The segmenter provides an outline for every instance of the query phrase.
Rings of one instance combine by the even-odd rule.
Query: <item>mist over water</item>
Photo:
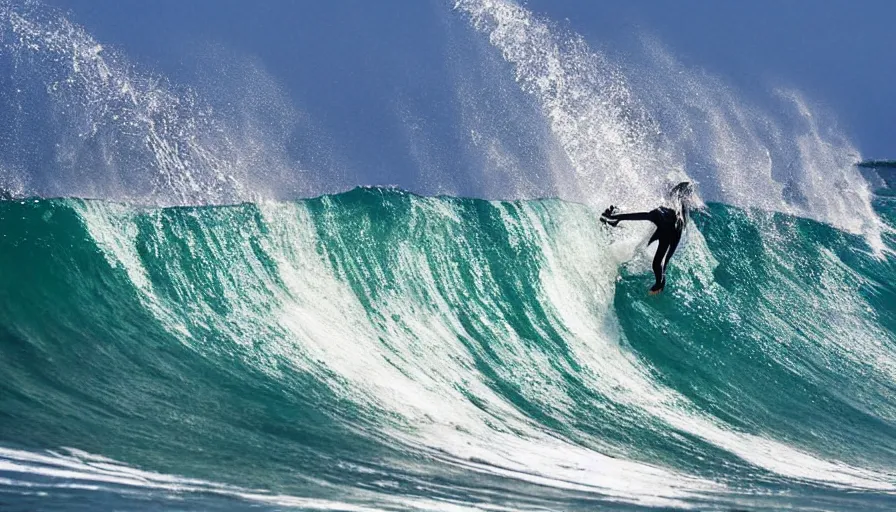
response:
[[[38,3],[0,2],[4,106],[0,184],[21,197],[0,206],[0,505],[40,508],[438,510],[618,509],[888,510],[896,492],[896,292],[892,259],[896,210],[891,200],[873,196],[853,165],[859,156],[830,113],[819,111],[798,90],[771,91],[774,108],[750,102],[722,78],[682,64],[659,42],[645,36],[642,59],[623,61],[591,48],[583,38],[509,0],[463,0],[443,6],[454,125],[442,126],[416,102],[396,94],[397,133],[416,169],[405,184],[380,189],[377,176],[358,176],[337,148],[352,144],[316,127],[258,60],[243,56],[220,68],[221,78],[189,89],[141,68],[59,13]],[[647,225],[610,230],[597,222],[604,205],[653,209],[678,180],[695,180],[704,202],[670,268],[668,289],[657,298],[644,296],[650,281]]]
[[[299,188],[300,180],[315,182],[315,177],[302,174],[302,164],[286,154],[283,139],[300,117],[260,66],[249,59],[229,56],[228,65],[215,68],[218,89],[203,83],[201,89],[218,93],[218,110],[195,89],[174,84],[159,74],[145,71],[112,48],[108,48],[56,10],[30,1],[1,3],[4,70],[9,73],[4,82],[7,112],[2,121],[12,129],[3,141],[7,161],[3,162],[9,176],[4,186],[24,194],[47,196],[85,196],[161,205],[229,203],[262,197],[277,198],[278,184],[270,181],[293,181],[282,185],[294,196],[308,191]],[[230,67],[241,64],[238,74]]]
[[[774,109],[745,101],[734,87],[709,71],[682,66],[658,41],[645,37],[641,58],[618,61],[589,47],[584,39],[510,1],[463,1],[446,6],[447,66],[452,79],[457,127],[465,159],[462,165],[439,135],[446,128],[433,126],[427,113],[396,98],[396,116],[416,173],[404,183],[359,183],[397,185],[426,192],[464,192],[488,198],[557,197],[598,205],[615,203],[644,209],[662,200],[669,184],[686,178],[698,181],[704,200],[785,212],[827,222],[879,241],[879,225],[871,208],[868,187],[853,165],[860,156],[829,114],[817,111],[797,90],[771,90]],[[64,14],[35,2],[2,4],[4,64],[10,72],[6,81],[9,135],[4,138],[6,186],[41,195],[80,195],[163,204],[202,204],[322,193],[344,190],[362,181],[336,153],[349,142],[313,129],[313,121],[296,108],[262,65],[245,56],[210,55],[198,87],[178,86],[157,73],[144,70],[67,19]],[[457,26],[466,18],[475,31]],[[459,166],[477,169],[464,176]]]
[[[553,180],[563,196],[597,205],[616,203],[644,209],[661,201],[670,185],[684,179],[696,180],[705,200],[790,213],[819,220],[868,236],[872,244],[879,245],[880,226],[872,210],[870,190],[854,165],[861,157],[830,117],[814,111],[797,90],[773,90],[779,108],[771,112],[742,99],[734,88],[705,70],[686,68],[657,41],[645,38],[643,63],[623,66],[589,47],[580,36],[568,34],[511,1],[458,1],[454,7],[463,13],[515,69],[515,77],[521,88],[536,98],[551,129],[569,161],[569,167],[553,168]]]

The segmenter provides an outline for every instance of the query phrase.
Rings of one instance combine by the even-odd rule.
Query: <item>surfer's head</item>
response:
[[[693,184],[691,182],[685,181],[686,182],[681,182],[676,185],[670,190],[669,195],[670,199],[678,201],[691,201],[695,192]]]
[[[672,188],[669,193],[669,198],[672,204],[675,208],[685,212],[694,208],[699,204],[696,198],[696,193],[694,185],[690,182],[685,181],[679,183]]]

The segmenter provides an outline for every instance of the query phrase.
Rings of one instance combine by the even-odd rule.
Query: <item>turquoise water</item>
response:
[[[394,189],[365,188],[309,200],[210,207],[145,208],[92,200],[50,199],[0,202],[0,503],[4,509],[157,509],[514,510],[692,508],[707,510],[889,510],[896,504],[896,297],[893,234],[884,234],[884,253],[873,252],[861,238],[810,220],[713,203],[697,215],[670,267],[666,292],[651,298],[647,225],[605,229],[588,206],[556,200],[509,202],[422,197]],[[881,197],[873,205],[885,223],[896,224],[896,202]]]

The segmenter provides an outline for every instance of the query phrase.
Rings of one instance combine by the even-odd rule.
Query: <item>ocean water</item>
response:
[[[672,262],[666,292],[649,297],[648,253],[620,233],[639,228],[604,228],[592,207],[556,200],[505,202],[414,195],[397,189],[363,188],[309,200],[210,207],[149,208],[81,199],[35,199],[0,202],[0,354],[0,485],[3,509],[234,509],[291,507],[334,510],[616,510],[687,507],[708,510],[891,510],[896,489],[896,286],[893,259],[876,257],[863,238],[805,219],[711,203],[695,216],[685,244]],[[892,198],[874,203],[887,223],[896,221]]]
[[[446,80],[453,117],[394,96],[400,129],[377,137],[404,137],[417,174],[391,188],[374,172],[355,180],[325,138],[302,138],[301,158],[291,154],[278,128],[299,123],[273,78],[241,60],[234,65],[247,82],[230,91],[224,76],[213,98],[144,69],[60,12],[35,1],[0,1],[0,262],[0,510],[509,510],[894,510],[896,501],[896,200],[880,176],[861,175],[853,165],[862,158],[835,118],[794,89],[775,88],[760,102],[708,71],[684,65],[658,41],[646,39],[642,53],[626,60],[592,49],[584,38],[510,0],[462,0],[445,4],[439,34],[445,38]],[[612,230],[597,219],[610,202],[628,211],[655,208],[670,185],[685,179],[697,182],[701,203],[670,266],[666,291],[650,297],[651,226],[632,222]],[[221,110],[230,97],[247,97],[256,113]]]

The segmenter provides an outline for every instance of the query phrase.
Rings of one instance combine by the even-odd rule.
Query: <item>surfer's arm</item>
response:
[[[614,214],[605,216],[609,219],[619,221],[624,220],[628,221],[630,220],[639,221],[643,220],[652,221],[651,212],[632,212],[634,213]]]
[[[656,223],[654,216],[655,210],[650,212],[635,212],[623,214],[617,212],[616,207],[612,205],[603,212],[600,218],[601,222],[615,227],[622,220],[633,220],[637,221],[642,220],[647,220]]]

